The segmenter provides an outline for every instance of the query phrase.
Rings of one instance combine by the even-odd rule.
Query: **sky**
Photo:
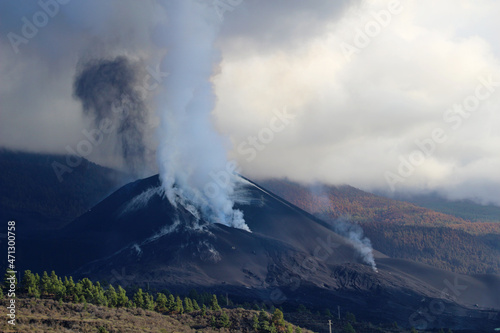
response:
[[[220,20],[214,44],[213,70],[205,78],[211,82],[215,101],[210,114],[211,127],[223,140],[228,160],[236,162],[242,173],[251,178],[286,177],[295,181],[351,185],[365,190],[392,193],[419,193],[436,192],[450,199],[467,199],[500,205],[500,121],[500,2],[493,0],[391,1],[267,0],[202,1],[207,11],[214,11]],[[38,1],[1,1],[0,7],[0,147],[35,152],[66,153],[76,148],[97,125],[84,111],[73,90],[73,82],[84,64],[92,60],[124,56],[138,68],[136,85],[146,105],[143,143],[154,152],[162,137],[160,131],[162,83],[175,68],[168,56],[175,44],[162,41],[175,35],[175,42],[190,45],[198,34],[168,30],[168,24],[176,14],[165,1],[103,0],[42,0]],[[123,168],[112,132],[101,144],[93,145],[85,157],[98,163]],[[196,53],[178,62],[197,61]],[[156,169],[152,159],[147,161],[150,171]]]

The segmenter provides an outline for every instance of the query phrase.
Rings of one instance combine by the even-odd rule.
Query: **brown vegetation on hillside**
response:
[[[500,233],[500,223],[471,221],[425,208],[406,202],[391,199],[365,192],[350,186],[307,186],[284,180],[270,180],[262,182],[263,187],[280,196],[302,209],[325,220],[333,220],[347,216],[351,222],[360,223],[376,249],[392,257],[408,259],[456,272],[469,274],[480,273],[491,273],[500,274],[500,249],[496,240]]]

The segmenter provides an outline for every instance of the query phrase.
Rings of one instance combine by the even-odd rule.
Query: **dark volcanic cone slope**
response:
[[[479,331],[492,329],[498,322],[500,280],[498,276],[467,276],[451,273],[408,261],[391,259],[379,253],[375,256],[379,268],[378,272],[364,263],[359,254],[348,241],[331,230],[327,224],[253,183],[246,180],[240,192],[245,194],[247,204],[240,204],[237,208],[242,210],[251,232],[196,220],[191,213],[181,207],[174,208],[163,196],[158,177],[154,176],[125,186],[103,201],[57,234],[32,241],[32,245],[38,249],[26,262],[42,269],[54,268],[63,274],[74,274],[76,278],[86,276],[124,285],[145,285],[159,289],[184,290],[195,288],[228,293],[242,300],[260,300],[277,306],[286,302],[320,308],[334,308],[338,305],[362,318],[376,322],[397,321],[400,325],[424,328],[438,327],[467,328]],[[422,315],[428,310],[439,311],[426,318]]]

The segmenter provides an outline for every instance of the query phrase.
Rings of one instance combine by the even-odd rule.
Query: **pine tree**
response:
[[[35,283],[37,287],[39,292],[41,293],[41,278],[38,273],[35,273]]]
[[[51,289],[51,280],[46,271],[44,271],[41,278],[40,285],[41,294],[44,295],[48,295]]]
[[[293,328],[291,324],[287,324],[287,326],[286,333],[293,333]]]
[[[221,308],[218,303],[217,298],[218,297],[214,294],[213,296],[212,294],[212,298],[210,306],[211,310],[216,311],[220,311],[221,309]]]
[[[283,313],[280,309],[275,309],[275,310],[272,316],[272,321],[278,330],[284,330],[285,326],[285,323]]]
[[[126,291],[120,286],[118,286],[117,291],[117,301],[116,306],[119,307],[127,307],[129,303],[129,300],[126,294]]]
[[[85,298],[87,302],[93,303],[94,301],[94,286],[92,282],[92,281],[87,278],[83,278],[82,280],[77,283],[81,285],[82,294]]]
[[[6,272],[4,276],[4,285],[8,290],[10,287],[10,286],[12,283],[13,282],[16,287],[15,287],[17,290],[17,285],[18,283],[16,275],[13,270],[9,269],[6,269]]]
[[[184,300],[184,309],[186,313],[189,313],[193,311],[194,310],[191,299],[187,297],[185,297]]]
[[[183,306],[182,301],[179,296],[176,297],[175,308],[175,312],[181,314],[185,311],[184,310]]]
[[[28,290],[28,296],[35,298],[39,298],[40,296],[40,294],[37,288],[35,287],[36,288],[29,287]]]
[[[352,325],[350,325],[352,324],[348,322],[345,326],[344,328],[344,332],[347,333],[356,333]]]
[[[101,285],[99,281],[97,281],[94,286],[94,291],[99,292],[104,292],[104,290]]]
[[[36,276],[36,275],[32,274],[30,270],[26,270],[24,273],[22,281],[22,290],[27,293],[29,297],[39,298],[40,297],[40,293],[38,283]]]
[[[111,284],[106,291],[105,294],[107,301],[109,307],[117,307],[118,301],[118,295],[115,289]]]
[[[230,325],[230,321],[229,317],[225,311],[222,311],[222,313],[220,317],[219,318],[219,326],[221,327],[228,328]]]
[[[196,300],[194,298],[192,301],[193,305],[193,309],[196,311],[200,310],[200,308]]]
[[[254,315],[252,321],[252,327],[256,333],[259,329],[259,319],[257,315]]]
[[[269,322],[269,318],[267,314],[264,310],[260,310],[258,319],[259,323],[259,329],[264,332],[268,332],[270,329]]]
[[[75,295],[81,297],[83,294],[83,286],[81,282],[82,281],[80,281],[75,284]]]
[[[145,310],[149,310],[153,311],[155,309],[155,305],[156,305],[154,301],[153,295],[149,294],[150,293],[145,293],[144,298],[144,308]]]
[[[302,329],[301,328],[297,326],[295,330],[295,333],[302,333]]]
[[[21,291],[25,293],[28,293],[30,287],[33,290],[38,287],[36,283],[36,279],[34,274],[29,270],[25,270],[23,276],[21,284]]]
[[[59,288],[60,288],[58,276],[56,275],[55,271],[51,271],[50,279],[50,283],[49,294],[54,294],[54,295],[58,294]]]
[[[160,312],[164,312],[167,311],[168,307],[168,300],[166,296],[162,293],[158,293],[156,299],[156,311]]]
[[[135,294],[133,296],[133,302],[135,307],[139,308],[143,308],[145,304],[144,298],[144,294],[141,288],[139,288]]]
[[[176,305],[174,296],[171,293],[168,298],[168,308],[167,310],[171,313],[175,311]]]
[[[94,295],[93,304],[101,306],[106,306],[108,305],[108,301],[105,292],[102,288],[99,288],[95,287],[94,291]]]
[[[65,287],[63,282],[62,282],[61,278],[57,278],[55,283],[53,285],[54,293],[57,300],[62,301],[64,297],[65,299],[66,293],[66,287]]]
[[[203,304],[202,307],[202,316],[206,316],[207,312],[207,308],[205,304]]]
[[[69,279],[66,277],[65,276],[64,283],[64,284],[66,291],[67,298],[72,299],[74,299],[76,295],[76,286],[74,282],[72,277],[70,275]]]
[[[259,322],[268,321],[268,317],[267,313],[263,310],[260,310],[259,313],[259,318],[258,316]]]

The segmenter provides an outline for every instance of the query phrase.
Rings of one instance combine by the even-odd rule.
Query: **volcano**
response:
[[[244,199],[237,206],[243,213],[250,232],[196,219],[192,212],[180,206],[175,207],[164,197],[159,177],[154,176],[125,185],[61,230],[28,238],[25,245],[32,250],[22,258],[27,266],[36,271],[53,269],[62,274],[101,280],[126,286],[132,285],[186,292],[192,288],[227,294],[234,300],[265,302],[274,306],[303,304],[318,309],[341,307],[345,311],[350,311],[363,320],[375,322],[397,322],[403,326],[420,328],[447,327],[460,330],[491,331],[500,325],[500,275],[461,275],[406,260],[391,258],[375,250],[373,252],[377,269],[366,263],[364,258],[351,242],[333,231],[332,225],[313,216],[249,180],[242,178],[242,186],[238,191]]]

